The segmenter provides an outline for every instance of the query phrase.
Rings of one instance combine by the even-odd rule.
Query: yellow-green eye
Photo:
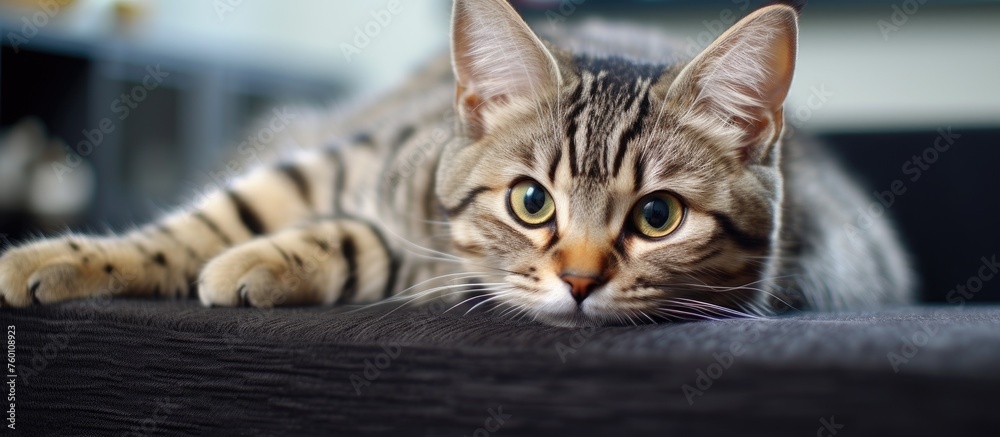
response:
[[[526,180],[518,183],[510,189],[509,206],[514,215],[520,220],[526,224],[531,225],[540,225],[550,220],[554,214],[555,210],[555,205],[553,200],[544,188],[536,182],[530,180]]]
[[[665,192],[658,192],[646,196],[637,203],[632,212],[632,218],[635,228],[642,234],[648,237],[655,238],[663,237],[675,231],[680,224],[684,215],[684,206],[676,196]]]

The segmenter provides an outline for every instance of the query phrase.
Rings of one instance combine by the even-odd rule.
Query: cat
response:
[[[544,42],[505,0],[454,0],[451,59],[433,62],[400,91],[343,119],[309,127],[326,147],[251,173],[197,203],[123,235],[91,236],[73,234],[32,242],[8,251],[0,260],[0,287],[5,305],[20,307],[98,295],[193,297],[210,306],[332,305],[373,303],[423,287],[438,296],[479,291],[472,301],[552,325],[577,326],[774,314],[790,307],[825,310],[862,309],[911,300],[915,282],[906,253],[890,222],[879,218],[860,230],[846,226],[866,201],[858,186],[816,145],[785,128],[782,108],[792,80],[797,51],[799,7],[778,3],[759,8],[739,21],[691,60],[680,61],[670,41],[613,25],[558,29]]]

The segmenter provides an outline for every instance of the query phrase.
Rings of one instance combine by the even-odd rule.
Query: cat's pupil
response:
[[[524,197],[524,204],[526,211],[530,214],[535,214],[542,210],[546,202],[546,195],[545,191],[536,185],[532,185],[526,190]]]
[[[650,226],[657,229],[661,228],[667,223],[669,216],[669,207],[666,202],[660,199],[654,199],[645,204],[643,208],[643,217]]]

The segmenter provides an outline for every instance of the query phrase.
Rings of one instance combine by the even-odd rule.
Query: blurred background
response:
[[[254,121],[304,105],[324,112],[390,90],[426,59],[447,49],[450,1],[336,1],[313,0],[0,0],[0,246],[44,232],[115,229],[146,220],[226,177],[226,162],[247,138]],[[995,225],[1000,209],[1000,170],[1000,3],[993,1],[933,0],[812,0],[802,16],[798,71],[785,111],[791,126],[823,137],[870,189],[872,206],[859,214],[858,226],[864,226],[865,214],[889,214],[897,219],[923,278],[926,301],[945,301],[952,290],[978,276],[979,267],[1000,249],[1000,236]],[[738,19],[764,3],[745,0],[696,1],[522,0],[512,2],[539,29],[599,18],[645,23],[671,34],[690,53],[698,52]],[[974,303],[1000,300],[999,278],[964,300]],[[265,136],[256,139],[255,148],[277,147]],[[898,179],[906,192],[886,196]]]

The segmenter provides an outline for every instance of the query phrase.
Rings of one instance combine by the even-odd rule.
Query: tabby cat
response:
[[[605,24],[561,29],[544,40],[536,35],[505,0],[455,0],[453,14],[451,63],[437,61],[395,94],[346,118],[305,126],[325,147],[249,174],[198,203],[128,233],[103,237],[72,235],[36,241],[8,251],[0,260],[0,287],[5,303],[16,307],[105,294],[136,296],[197,296],[205,306],[253,306],[372,303],[409,290],[432,290],[438,296],[477,289],[473,302],[551,324],[574,326],[774,313],[782,308],[853,309],[909,300],[914,283],[907,259],[888,221],[876,221],[851,233],[846,226],[867,199],[815,144],[786,135],[782,106],[792,80],[797,48],[798,8],[777,3],[748,14],[692,60],[677,62],[678,48],[662,37]]]

